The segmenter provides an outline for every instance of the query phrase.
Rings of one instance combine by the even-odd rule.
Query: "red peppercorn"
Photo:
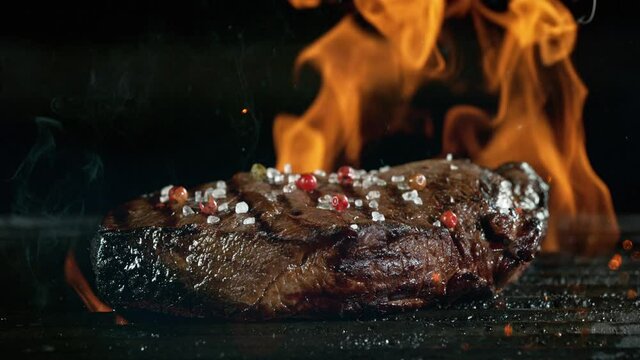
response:
[[[349,206],[349,202],[347,197],[343,194],[337,194],[332,197],[331,203],[334,209],[338,211],[342,211],[348,208]]]
[[[353,183],[354,177],[354,173],[353,169],[349,166],[343,166],[339,168],[337,172],[338,176],[338,181],[343,185],[349,185]]]
[[[179,203],[183,203],[187,201],[188,197],[188,193],[186,189],[184,187],[180,186],[173,186],[169,191],[169,200],[172,202]]]
[[[441,216],[440,220],[444,225],[446,227],[450,229],[451,229],[455,228],[458,222],[457,215],[451,211],[447,209]]]
[[[199,208],[201,213],[205,214],[210,215],[214,214],[217,210],[217,204],[215,200],[211,195],[206,203],[199,203]]]
[[[426,187],[427,181],[425,175],[419,173],[417,174],[413,174],[409,179],[409,187],[410,187],[415,190],[422,190]]]
[[[310,192],[316,189],[317,187],[317,182],[316,177],[312,174],[302,174],[296,181],[296,186],[301,190],[305,191]]]

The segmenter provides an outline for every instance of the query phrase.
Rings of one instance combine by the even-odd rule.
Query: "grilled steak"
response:
[[[526,163],[508,163],[492,171],[463,160],[428,160],[370,172],[354,170],[346,177],[316,172],[317,188],[311,192],[295,188],[296,175],[279,173],[271,168],[263,178],[260,173],[238,173],[228,182],[209,183],[190,190],[191,197],[184,204],[167,201],[166,191],[147,195],[125,204],[107,215],[91,247],[98,291],[116,309],[140,309],[185,316],[211,316],[241,319],[326,316],[418,308],[434,303],[495,292],[519,274],[535,256],[546,230],[548,185]],[[214,215],[201,213],[197,204],[212,196],[217,199],[218,209]],[[349,200],[349,208],[340,211],[332,207],[331,198],[335,194],[345,194]],[[409,179],[417,173],[426,176],[426,187]]]

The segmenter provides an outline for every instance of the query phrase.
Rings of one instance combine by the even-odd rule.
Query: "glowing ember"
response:
[[[631,240],[627,239],[623,241],[622,246],[624,250],[629,251],[633,248],[633,242]]]
[[[608,265],[609,269],[613,271],[618,270],[622,263],[622,258],[620,254],[614,254],[608,263]]]
[[[446,81],[455,74],[455,62],[442,56],[435,44],[449,40],[441,26],[447,18],[471,17],[476,30],[481,56],[479,60],[484,75],[486,91],[499,97],[497,110],[494,114],[473,106],[462,104],[451,107],[444,117],[442,154],[451,153],[458,157],[467,157],[482,165],[494,167],[509,161],[527,161],[552,184],[550,225],[543,250],[574,250],[594,254],[603,248],[613,246],[617,240],[618,230],[608,189],[592,169],[586,154],[582,113],[587,91],[574,68],[570,57],[576,40],[577,26],[571,14],[559,0],[511,0],[506,11],[497,12],[490,9],[480,0],[455,1],[433,0],[354,0],[355,9],[376,31],[367,31],[350,15],[301,53],[296,61],[296,71],[308,64],[318,70],[322,78],[322,87],[310,108],[299,117],[283,114],[277,117],[273,128],[279,167],[290,162],[297,171],[330,170],[338,158],[357,165],[363,143],[397,132],[413,129],[408,116],[413,95],[422,86],[433,79]],[[289,0],[296,8],[320,6],[320,0]]]
[[[504,335],[507,337],[511,337],[513,333],[513,329],[511,324],[506,324],[504,327]]]

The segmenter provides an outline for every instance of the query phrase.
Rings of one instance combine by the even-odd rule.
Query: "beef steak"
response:
[[[449,301],[478,294],[495,292],[519,274],[535,256],[546,231],[548,186],[527,163],[508,163],[492,171],[463,160],[427,160],[375,171],[353,170],[351,184],[342,185],[336,174],[316,173],[318,188],[310,193],[295,188],[296,174],[282,174],[271,168],[264,177],[249,173],[238,173],[230,181],[205,184],[190,190],[188,202],[179,204],[166,201],[166,191],[147,195],[127,203],[108,214],[92,244],[92,255],[97,287],[104,299],[117,309],[143,309],[176,315],[244,319],[327,316],[423,307],[438,301]],[[200,213],[197,202],[211,196],[217,199],[218,211],[213,215]],[[330,197],[338,193],[346,195],[350,201],[348,209],[339,212],[331,207]],[[426,188],[414,191],[408,179],[417,173],[426,176]]]

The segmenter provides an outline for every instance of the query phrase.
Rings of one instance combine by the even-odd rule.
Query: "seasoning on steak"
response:
[[[115,309],[140,309],[185,316],[212,316],[239,319],[264,319],[286,317],[313,317],[418,308],[434,303],[495,292],[522,272],[538,251],[546,230],[548,185],[525,163],[508,163],[492,171],[463,160],[427,160],[375,171],[353,170],[346,182],[342,175],[316,172],[316,190],[302,191],[294,185],[299,175],[283,174],[269,168],[264,178],[248,173],[238,173],[228,182],[211,183],[189,190],[188,202],[180,204],[167,201],[166,191],[144,196],[126,204],[108,214],[91,247],[98,290]],[[330,203],[334,194],[346,195],[349,207],[339,212]],[[200,212],[197,201],[206,203],[212,195],[217,203],[217,211]]]

